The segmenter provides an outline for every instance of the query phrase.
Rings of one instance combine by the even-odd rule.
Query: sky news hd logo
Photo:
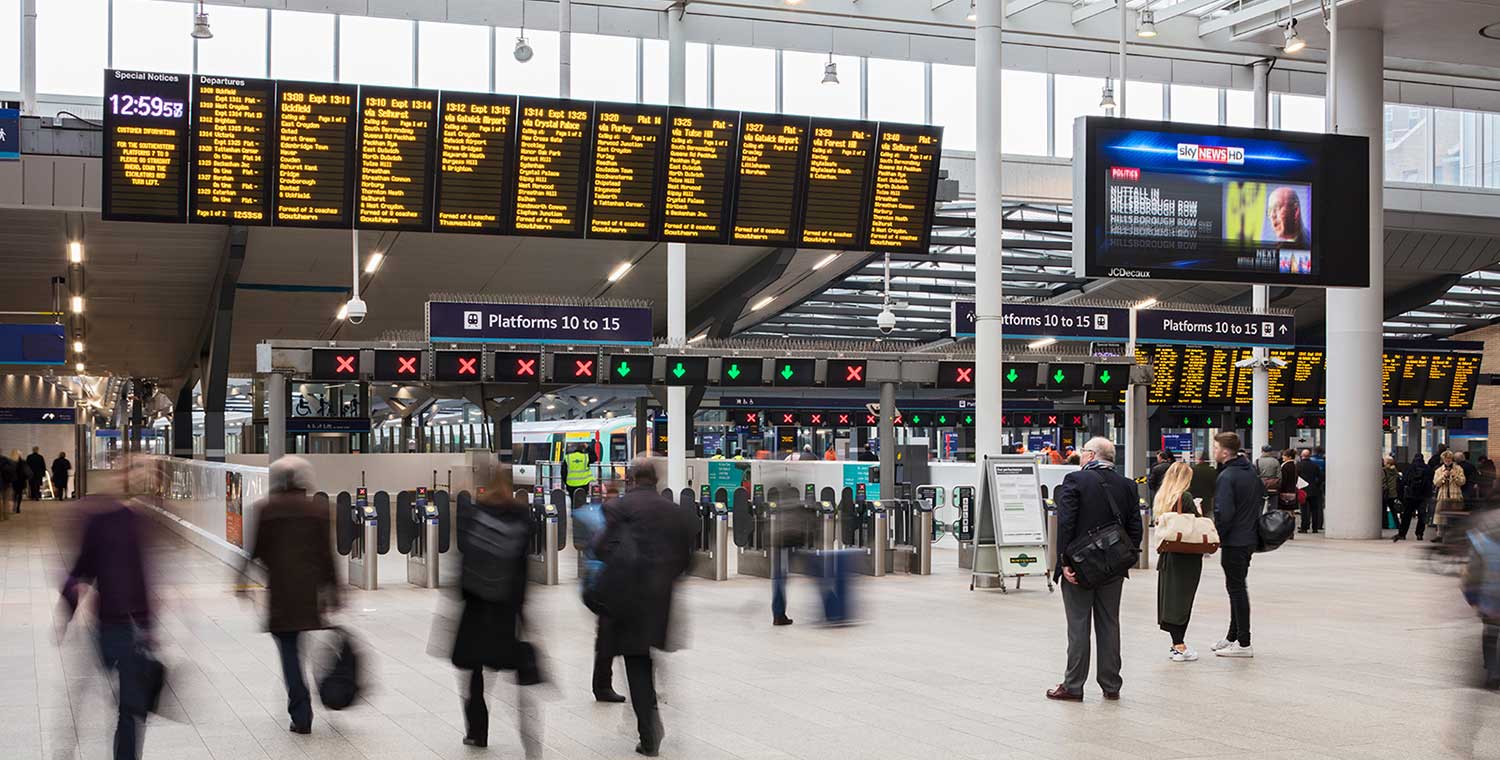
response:
[[[1240,165],[1245,164],[1245,151],[1243,147],[1221,146],[1205,146],[1194,144],[1179,143],[1177,147],[1177,156],[1179,161],[1219,164]]]
[[[466,330],[481,330],[483,327],[483,314],[479,311],[465,311],[463,314],[463,328]]]

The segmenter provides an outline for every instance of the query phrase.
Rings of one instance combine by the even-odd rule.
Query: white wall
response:
[[[474,491],[474,471],[466,453],[392,453],[388,454],[299,454],[313,465],[318,490],[326,492],[333,498],[341,491],[352,492],[362,484],[371,491],[387,491],[393,493],[422,486],[433,487],[435,470],[438,488],[456,493],[465,490]],[[263,454],[238,454],[225,457],[233,463],[266,467],[267,456]]]

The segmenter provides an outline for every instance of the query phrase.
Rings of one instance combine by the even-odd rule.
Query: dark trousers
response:
[[[1415,519],[1415,534],[1418,541],[1423,538],[1428,517],[1427,512],[1427,500],[1409,498],[1404,501],[1404,507],[1398,529],[1398,537],[1406,538],[1409,529]]]
[[[98,643],[104,667],[117,671],[119,682],[119,709],[114,740],[114,760],[134,760],[139,757],[144,736],[145,700],[138,666],[140,662],[137,652],[137,632],[134,624],[101,623],[98,628]]]
[[[1188,627],[1187,623],[1179,624],[1165,623],[1161,623],[1160,628],[1171,636],[1173,646],[1178,645],[1185,644],[1185,633]]]
[[[614,692],[612,665],[614,647],[604,623],[603,618],[599,618],[596,627],[596,636],[592,683],[592,690],[596,695]]]
[[[1251,644],[1250,621],[1251,608],[1248,592],[1247,579],[1252,551],[1252,547],[1221,547],[1221,563],[1225,576],[1226,589],[1230,602],[1231,616],[1226,639],[1247,647]]]
[[[42,477],[38,476],[32,478],[29,483],[29,487],[30,497],[33,501],[37,501],[41,500]]]
[[[1483,626],[1482,641],[1482,651],[1485,670],[1485,685],[1489,688],[1500,686],[1500,623],[1485,622]]]
[[[1314,532],[1319,532],[1323,530],[1323,516],[1324,498],[1323,485],[1310,485],[1307,490],[1307,500],[1302,512],[1300,529],[1305,532],[1310,530]]]
[[[21,512],[21,504],[25,489],[23,483],[13,488],[13,500],[14,506],[13,511],[18,514]]]
[[[1098,647],[1097,681],[1104,693],[1118,693],[1122,687],[1119,612],[1124,579],[1120,578],[1094,589],[1087,589],[1066,581],[1061,586],[1067,625],[1067,668],[1063,685],[1070,693],[1081,694],[1088,677],[1091,651],[1090,627]]]
[[[786,615],[786,578],[790,561],[790,550],[785,548],[774,548],[770,551],[772,594],[772,600],[771,605],[774,619],[783,619]]]
[[[482,744],[487,744],[489,717],[485,696],[485,681],[482,667],[471,671],[464,703],[464,712],[466,727],[466,737]]]
[[[654,681],[653,665],[650,654],[643,655],[623,655],[629,690],[630,703],[636,715],[641,745],[649,749],[653,749],[659,747],[663,734],[658,716],[657,697]]]
[[[299,645],[300,632],[272,632],[280,654],[282,670],[288,694],[288,711],[292,724],[301,727],[310,727],[312,722],[312,710],[310,693],[303,674]]]
[[[60,499],[64,498],[67,492],[69,478],[65,476],[60,477],[54,476],[53,481],[56,497]]]

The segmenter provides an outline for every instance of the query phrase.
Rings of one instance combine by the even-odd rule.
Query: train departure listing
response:
[[[347,227],[352,224],[351,209],[353,198],[353,151],[356,122],[355,101],[357,87],[349,85],[298,83],[278,83],[276,124],[278,169],[274,205],[275,224],[279,225],[317,227]]]
[[[190,220],[203,223],[270,224],[270,193],[269,154],[275,83],[268,80],[199,76],[195,78],[192,130],[194,163],[190,183]]]
[[[365,87],[360,90],[359,183],[357,194],[357,227],[427,231],[431,227],[432,165],[436,95],[430,91]]]
[[[807,149],[808,120],[804,118],[776,116],[742,115],[738,155],[737,178],[731,241],[743,244],[793,244],[797,242],[798,211],[804,159]]]
[[[736,142],[737,112],[679,109],[670,111],[667,152],[667,174],[664,184],[662,237],[668,240],[694,242],[721,242],[725,236],[725,208],[728,197],[727,189]]]
[[[822,120],[814,119],[811,125],[808,168],[804,188],[804,216],[801,247],[858,248],[863,246],[865,209],[876,129],[875,123]]]
[[[189,81],[187,75],[111,70],[106,70],[104,92],[104,184],[102,194],[103,219],[157,222],[183,222],[186,216]]]
[[[513,221],[515,234],[553,236],[581,236],[585,230],[582,221],[583,195],[587,187],[587,161],[592,118],[592,102],[521,98],[520,106]]]
[[[592,238],[639,240],[651,239],[655,234],[658,167],[666,129],[667,109],[662,107],[601,105],[596,110],[588,234]]]
[[[507,179],[513,160],[512,154],[516,101],[515,97],[442,92],[438,148],[437,187],[434,230],[442,232],[479,232],[495,234],[503,231],[510,189]]]
[[[878,138],[869,230],[869,249],[880,251],[927,252],[936,186],[937,168],[941,152],[941,129],[932,127],[882,124]]]

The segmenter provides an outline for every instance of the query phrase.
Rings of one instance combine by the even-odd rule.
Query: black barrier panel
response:
[[[439,524],[439,545],[436,550],[440,553],[447,552],[450,548],[452,527],[450,505],[450,497],[448,491],[439,491],[433,495],[438,514]],[[461,492],[459,498],[465,500],[468,496],[468,492]]]
[[[559,552],[566,547],[566,527],[568,520],[568,503],[566,493],[561,489],[555,489],[552,493],[552,504],[556,511],[558,522],[556,541],[556,548]]]
[[[728,505],[729,499],[729,494],[726,488],[720,488],[715,491],[713,501],[715,503],[724,504]]]
[[[337,507],[333,514],[337,550],[340,555],[348,556],[351,552],[357,529],[352,498],[348,492],[341,492],[337,498]]]
[[[748,492],[742,488],[738,488],[735,492],[731,511],[733,518],[732,526],[733,530],[733,541],[739,548],[746,548],[750,546],[756,520],[753,507],[750,501]]]
[[[663,489],[662,496],[670,501],[673,497],[672,491],[669,489]],[[683,489],[687,491],[690,491],[690,489]]]
[[[391,537],[391,509],[390,498],[387,492],[382,491],[375,493],[374,504],[378,521],[378,554],[384,554],[389,553]]]
[[[397,549],[400,554],[411,554],[417,528],[414,517],[415,497],[413,492],[403,491],[398,494],[395,515]]]
[[[781,498],[781,493],[778,487],[773,486],[765,491],[765,499],[768,504],[776,504],[780,502]]]
[[[824,487],[819,493],[819,500],[825,502],[832,504],[836,501],[836,493],[832,487]]]
[[[454,508],[454,515],[455,519],[467,519],[467,517],[474,508],[474,501],[471,495],[468,491],[461,491],[456,498]],[[445,537],[449,534],[446,530],[443,533]],[[519,497],[524,503],[526,499]]]
[[[845,547],[855,546],[857,523],[853,489],[845,486],[840,494],[837,511],[837,515],[841,525],[841,541]]]

